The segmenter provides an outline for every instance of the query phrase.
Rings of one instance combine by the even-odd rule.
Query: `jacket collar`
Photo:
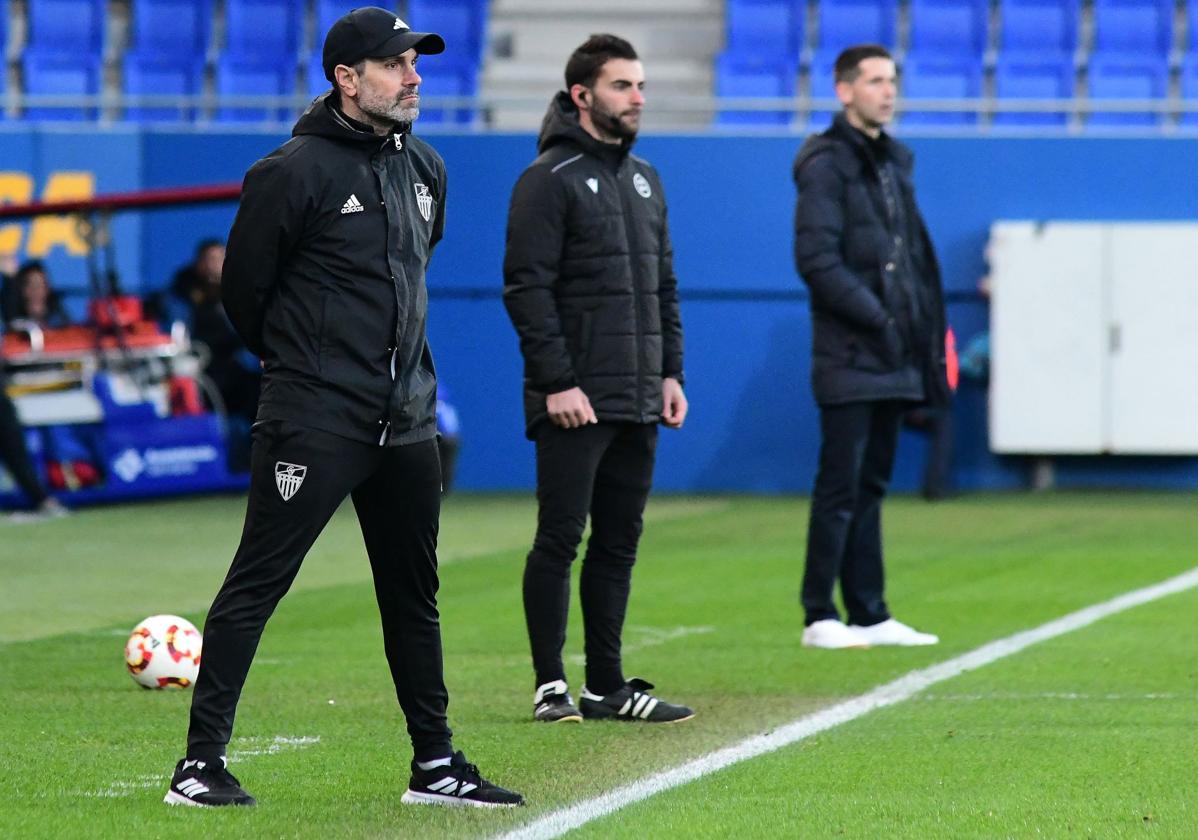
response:
[[[880,132],[878,140],[872,144],[868,137],[849,123],[843,111],[835,115],[829,132],[846,142],[864,159],[872,162],[876,160],[878,152],[901,167],[909,166],[913,155],[904,145],[896,140],[884,130]]]

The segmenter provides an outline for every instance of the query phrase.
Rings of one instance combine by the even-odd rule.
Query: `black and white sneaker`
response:
[[[584,686],[580,695],[580,707],[583,717],[589,719],[609,719],[669,723],[683,722],[695,716],[693,710],[687,707],[668,703],[648,693],[655,686],[643,680],[635,678],[625,683],[622,688],[605,696],[594,695]]]
[[[534,720],[544,722],[582,722],[582,716],[569,694],[567,684],[563,679],[540,685],[534,695]]]
[[[405,804],[422,804],[448,806],[499,807],[513,807],[523,805],[525,800],[521,795],[495,785],[482,778],[476,766],[467,762],[463,753],[459,751],[452,756],[450,764],[422,770],[414,760],[412,766],[412,775],[408,788],[400,800]]]
[[[241,787],[237,779],[227,770],[224,760],[219,763],[183,759],[178,762],[167,793],[163,801],[168,804],[205,807],[226,806],[253,806],[257,801]]]

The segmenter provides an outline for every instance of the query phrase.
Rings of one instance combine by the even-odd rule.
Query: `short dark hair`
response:
[[[224,241],[218,238],[212,237],[200,241],[196,246],[195,255],[197,259],[210,249],[220,247],[225,247]]]
[[[48,277],[48,272],[44,262],[36,259],[32,259],[21,264],[14,275],[14,280],[20,285],[24,280],[30,273],[39,272]]]
[[[594,34],[573,52],[567,62],[564,75],[567,91],[577,84],[587,87],[593,86],[603,66],[612,59],[638,60],[638,56],[634,48],[628,41],[611,34]]]
[[[853,83],[860,74],[860,64],[863,60],[871,58],[881,58],[894,60],[886,48],[876,44],[862,44],[848,47],[839,54],[834,64],[834,78],[837,83],[842,82]]]

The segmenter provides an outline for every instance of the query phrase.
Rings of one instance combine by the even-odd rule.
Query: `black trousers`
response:
[[[875,401],[820,407],[821,443],[818,470],[811,504],[805,571],[802,584],[801,597],[808,625],[819,620],[840,618],[832,597],[838,579],[849,623],[868,626],[890,618],[884,598],[884,579],[881,534],[881,505],[890,481],[902,415],[910,404],[893,401]]]
[[[643,529],[643,514],[652,483],[658,427],[654,424],[600,423],[567,430],[545,422],[536,437],[538,522],[534,544],[528,556],[523,579],[524,604],[537,685],[565,678],[562,657],[570,596],[570,571],[590,513],[592,528],[581,570],[580,592],[584,621],[587,688],[602,695],[622,687],[621,638],[639,540]]]
[[[35,508],[47,499],[47,493],[38,478],[27,449],[23,430],[14,406],[6,392],[6,379],[0,370],[0,460],[8,469],[16,483],[28,498]]]
[[[440,470],[436,440],[400,447],[378,447],[284,422],[270,421],[255,425],[248,507],[240,545],[204,625],[202,664],[193,695],[187,755],[212,760],[223,754],[232,732],[236,707],[266,621],[289,588],[307,552],[347,494],[352,497],[372,569],[387,659],[417,760],[427,760],[452,754],[451,734],[446,717],[448,697],[443,678],[441,638],[436,598],[438,583],[436,550],[440,505]]]

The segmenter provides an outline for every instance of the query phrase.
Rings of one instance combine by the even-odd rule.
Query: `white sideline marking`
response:
[[[284,750],[300,749],[320,743],[320,736],[274,736],[273,738],[261,737],[238,738],[234,741],[244,748],[232,750],[228,755],[229,763],[249,757],[276,754]],[[169,785],[171,769],[167,769],[162,774],[141,775],[130,781],[117,781],[98,791],[85,791],[78,795],[91,798],[116,798],[134,795],[141,790]]]
[[[671,769],[550,813],[520,828],[499,836],[502,840],[548,840],[666,790],[685,784],[732,765],[776,750],[861,717],[873,711],[905,701],[928,687],[1018,653],[1031,646],[1085,627],[1107,617],[1198,586],[1198,567],[1178,576],[1082,609],[1037,627],[997,640],[941,663],[911,672],[866,693],[791,722],[767,734],[754,736]]]
[[[716,628],[709,626],[678,626],[670,628],[662,628],[647,626],[631,626],[626,628],[626,634],[632,633],[641,636],[637,641],[622,645],[622,653],[626,654],[630,652],[667,643],[673,640],[693,635],[705,634],[714,632]],[[568,657],[571,663],[577,665],[585,665],[585,655],[579,654],[574,654]]]

